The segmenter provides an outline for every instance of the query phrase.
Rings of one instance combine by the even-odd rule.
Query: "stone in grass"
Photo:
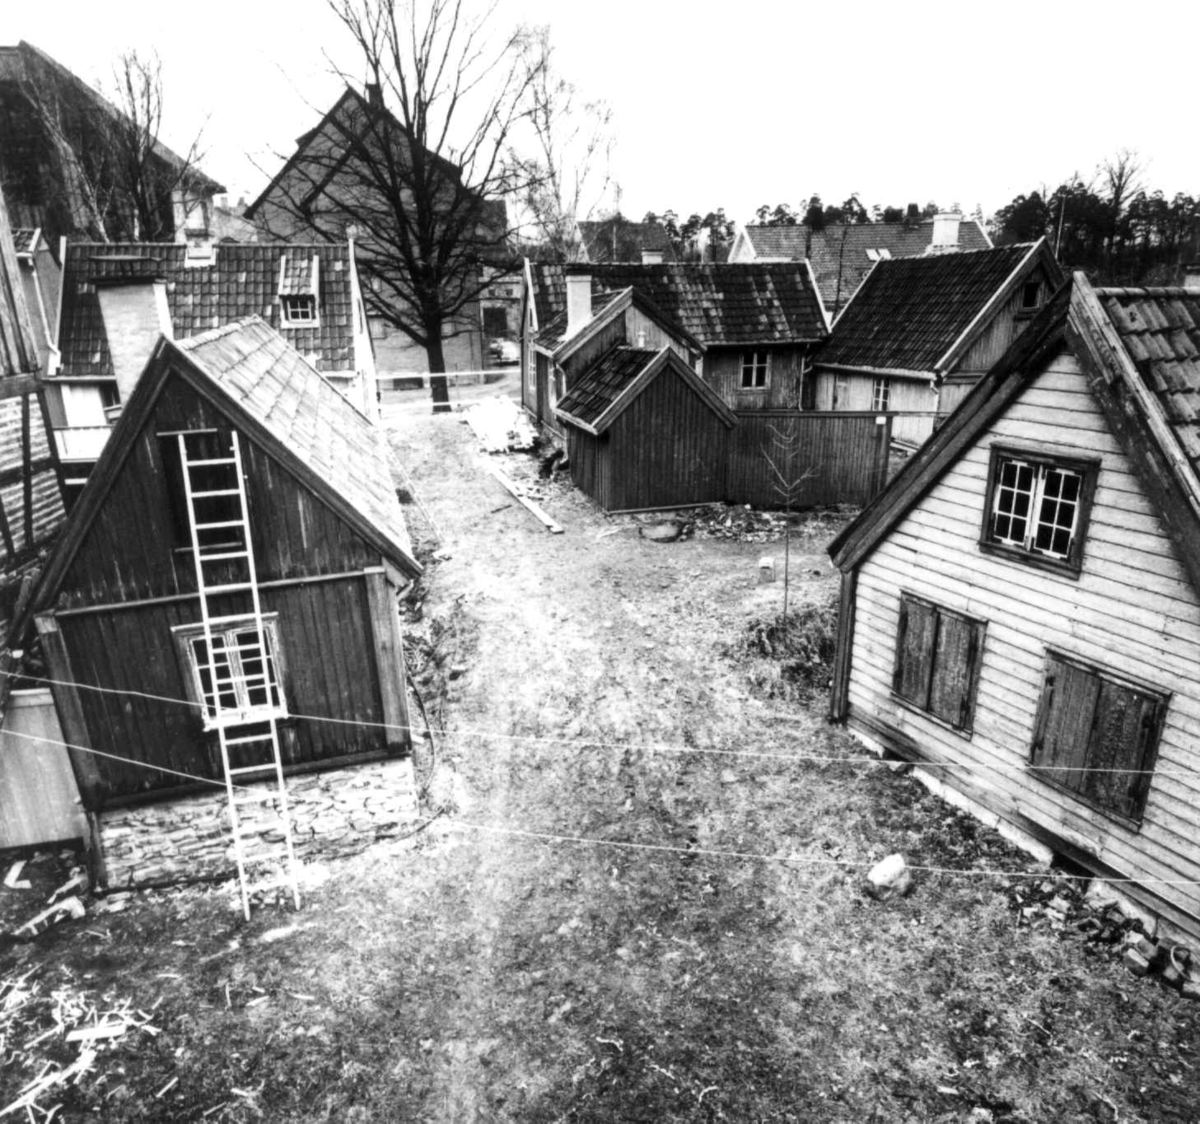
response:
[[[895,853],[878,862],[868,873],[866,888],[868,894],[877,900],[884,901],[893,897],[904,896],[912,890],[912,876],[902,855]]]
[[[683,529],[682,524],[671,520],[640,526],[640,533],[643,537],[655,542],[666,543],[673,542],[679,539]]]

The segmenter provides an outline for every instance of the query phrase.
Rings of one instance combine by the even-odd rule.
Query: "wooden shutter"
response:
[[[893,685],[897,694],[924,709],[928,708],[929,693],[938,628],[938,613],[932,606],[902,595]]]
[[[959,729],[969,727],[971,719],[972,688],[982,626],[978,623],[943,610],[939,612],[939,625],[929,698],[929,709],[932,714]]]
[[[1083,793],[1098,804],[1130,819],[1139,819],[1149,782],[1159,724],[1160,700],[1130,687],[1101,680],[1092,732],[1088,765],[1093,770],[1117,770],[1113,772],[1090,772],[1084,775]],[[1123,772],[1118,770],[1147,770],[1144,772]]]
[[[1047,672],[1035,732],[1032,759],[1033,766],[1046,770],[1047,778],[1079,792],[1087,774],[1079,772],[1087,765],[1088,746],[1101,684],[1099,676],[1052,656],[1047,660]]]

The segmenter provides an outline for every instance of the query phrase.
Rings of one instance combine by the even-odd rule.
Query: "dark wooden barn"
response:
[[[183,341],[160,340],[74,510],[36,596],[37,624],[67,741],[99,752],[73,754],[83,806],[92,814],[134,803],[180,797],[224,776],[212,720],[217,703],[205,676],[200,606],[177,435],[199,433],[214,449],[240,447],[250,529],[267,640],[271,702],[248,693],[247,705],[271,708],[279,721],[285,774],[405,756],[411,747],[396,592],[418,573],[390,475],[383,434],[264,322],[254,317]],[[213,632],[214,646],[234,664],[243,656],[239,635]]]
[[[559,403],[557,414],[565,428],[569,460],[574,483],[609,512],[698,504],[724,500],[730,432],[738,421],[721,399],[670,346],[652,350],[618,344],[585,369]]]

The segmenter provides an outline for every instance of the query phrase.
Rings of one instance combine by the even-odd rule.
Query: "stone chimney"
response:
[[[958,249],[959,227],[962,220],[962,213],[955,211],[938,213],[933,218],[933,234],[931,242],[931,248],[936,250],[945,249]]]
[[[570,273],[566,275],[567,295],[567,337],[574,336],[591,318],[591,276],[587,273]]]
[[[380,84],[376,83],[365,83],[365,89],[366,99],[371,107],[382,107],[382,94]]]
[[[648,250],[644,249],[641,253],[641,261],[643,265],[658,265],[663,264],[664,254],[662,250]]]
[[[1184,266],[1184,287],[1191,289],[1200,289],[1200,259],[1189,263]]]
[[[120,403],[127,402],[160,336],[174,337],[164,280],[151,278],[138,278],[97,285],[97,291],[118,390]]]

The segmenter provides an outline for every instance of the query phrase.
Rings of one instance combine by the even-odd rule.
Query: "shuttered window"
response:
[[[1049,653],[1031,753],[1031,767],[1039,777],[1066,789],[1092,805],[1132,821],[1140,821],[1152,773],[1159,734],[1167,700],[1165,696],[1124,682],[1101,671],[1054,653]]]
[[[893,686],[894,693],[900,698],[959,730],[969,732],[972,724],[975,688],[986,623],[904,593],[901,597]]]

